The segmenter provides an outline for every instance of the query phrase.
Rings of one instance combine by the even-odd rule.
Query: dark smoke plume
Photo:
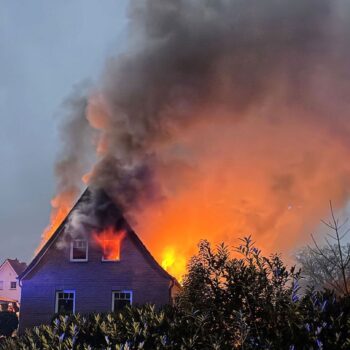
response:
[[[140,1],[130,1],[128,47],[122,54],[109,60],[99,84],[89,96],[86,116],[92,128],[98,130],[97,162],[92,171],[89,182],[92,187],[104,188],[125,212],[141,207],[144,203],[165,200],[171,191],[178,191],[175,179],[170,189],[164,187],[159,177],[159,169],[173,177],[186,178],[185,186],[192,186],[191,174],[197,163],[206,157],[198,157],[181,144],[182,135],[208,124],[214,129],[218,126],[217,139],[221,137],[223,125],[240,125],[247,122],[259,127],[263,117],[269,125],[301,124],[308,128],[315,128],[315,134],[325,132],[331,141],[334,137],[340,145],[349,145],[348,100],[350,89],[349,2],[338,0],[159,0]],[[69,127],[64,137],[64,161],[59,164],[60,185],[72,180],[79,182],[81,178],[71,176],[81,170],[78,160],[86,158],[85,147],[80,147],[90,136],[91,130],[80,126],[82,104],[78,105],[77,111],[68,122],[73,128]],[[294,165],[271,174],[270,191],[277,197],[298,198],[298,177],[312,178],[323,163],[322,156],[303,154],[303,164]],[[262,231],[277,224],[282,210],[279,206],[265,221],[250,213],[250,218]],[[341,167],[337,180],[342,188],[349,185],[348,169]],[[340,188],[336,190],[340,205],[348,199],[347,194]],[[228,152],[244,153],[243,147]],[[261,133],[267,142],[274,137]],[[296,140],[296,152],[303,152]],[[232,139],[241,137],[232,134]]]

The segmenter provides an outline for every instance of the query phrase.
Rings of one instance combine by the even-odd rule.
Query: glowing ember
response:
[[[125,236],[125,231],[117,231],[111,226],[101,232],[92,234],[95,241],[102,250],[103,254],[102,259],[104,261],[119,261],[120,259],[121,243]]]

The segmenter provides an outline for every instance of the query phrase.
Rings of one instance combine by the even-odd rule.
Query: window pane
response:
[[[74,241],[74,247],[77,248],[85,249],[86,245],[86,241],[82,240],[78,240]]]
[[[2,281],[0,281],[0,290],[3,290],[3,286],[4,282]]]
[[[87,258],[87,242],[83,240],[75,240],[74,242],[73,240],[72,255],[72,259],[75,260],[86,260]]]
[[[67,291],[59,291],[61,292],[56,292],[56,312],[61,313],[73,313],[74,311],[74,303],[75,295],[73,292]]]
[[[11,282],[10,287],[12,289],[16,289],[17,283],[18,282]]]
[[[132,293],[131,291],[127,292],[128,291],[116,291],[118,292],[113,292],[113,310],[116,311],[123,309],[126,305],[131,305]]]
[[[114,311],[122,310],[125,306],[130,305],[130,301],[128,300],[120,300],[116,299],[114,302]]]
[[[70,300],[60,299],[58,302],[58,313],[73,313],[73,301],[71,298]]]
[[[116,261],[120,260],[120,241],[116,240],[103,240],[103,260],[112,261]]]

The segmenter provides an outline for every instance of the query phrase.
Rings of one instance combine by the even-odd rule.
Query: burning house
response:
[[[50,238],[41,248],[27,268],[18,278],[22,287],[22,300],[20,320],[20,327],[22,331],[26,328],[49,322],[55,313],[80,313],[105,312],[116,311],[128,304],[139,304],[152,303],[158,306],[170,303],[179,286],[175,278],[168,274],[156,261],[127,222],[121,212],[110,198],[102,191],[93,191],[88,189],[82,195],[65,219]]]

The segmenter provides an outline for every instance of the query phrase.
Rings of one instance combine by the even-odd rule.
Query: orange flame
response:
[[[166,199],[155,203],[146,202],[139,206],[142,210],[131,208],[127,214],[132,217],[137,233],[163,268],[179,279],[185,272],[186,264],[197,251],[196,245],[200,239],[207,239],[214,244],[224,241],[231,247],[238,244],[238,238],[251,234],[264,253],[281,252],[288,259],[298,245],[307,243],[311,233],[318,229],[319,219],[327,216],[329,198],[340,207],[346,203],[349,194],[343,189],[350,188],[350,165],[344,161],[334,161],[349,159],[350,153],[346,138],[334,139],[333,132],[326,123],[322,124],[317,118],[304,121],[298,110],[290,111],[289,106],[277,108],[275,114],[285,115],[284,119],[266,116],[259,110],[259,114],[236,123],[230,121],[219,123],[198,122],[193,128],[184,128],[176,132],[181,133],[164,144],[154,144],[158,161],[153,170]],[[98,157],[103,156],[107,144],[108,110],[103,110],[103,101],[92,100],[87,111],[87,117],[98,136],[96,145]],[[96,242],[108,253],[106,258],[117,259],[120,255],[120,243],[123,237],[111,228],[97,235]],[[66,203],[65,196],[60,194],[53,202],[54,211],[49,229],[45,231],[44,240],[51,235],[71,208],[71,197]],[[89,180],[88,173],[83,179]]]
[[[161,261],[161,265],[163,269],[167,271],[175,277],[181,282],[183,278],[183,276],[186,266],[186,258],[178,252],[176,251],[175,247],[171,246],[167,246],[163,251],[161,255],[162,259]]]
[[[54,197],[51,201],[52,210],[51,212],[50,223],[45,229],[42,235],[41,242],[36,250],[35,254],[39,252],[40,250],[55,232],[61,224],[68,214],[72,207],[75,198],[75,194],[72,190],[72,192],[64,192],[60,193]]]
[[[93,237],[98,246],[102,249],[103,254],[102,259],[104,261],[116,261],[120,260],[121,244],[125,236],[125,231],[121,230],[122,231],[116,231],[113,226],[109,226],[101,232],[93,234]]]

